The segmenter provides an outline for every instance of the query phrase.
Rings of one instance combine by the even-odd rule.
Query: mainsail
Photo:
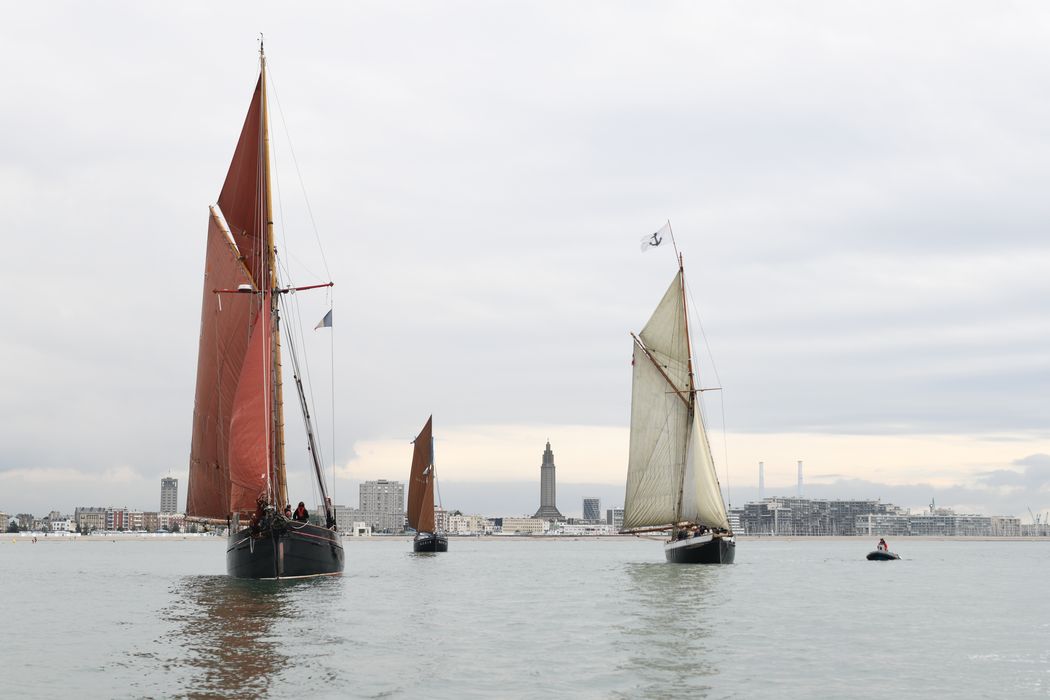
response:
[[[684,273],[681,267],[648,322],[634,342],[630,447],[623,528],[631,529],[674,525],[685,521],[728,529],[728,523],[694,387],[684,291]]]
[[[432,419],[431,415],[415,441],[409,483],[407,517],[409,526],[419,532],[435,533],[434,500],[434,481]]]
[[[209,219],[186,513],[195,517],[224,518],[234,512],[252,511],[260,495],[277,504],[286,500],[283,454],[283,422],[280,398],[280,346],[272,291],[276,286],[272,239],[267,119],[263,71],[255,90],[224,185]],[[217,293],[221,290],[246,292],[241,294]]]

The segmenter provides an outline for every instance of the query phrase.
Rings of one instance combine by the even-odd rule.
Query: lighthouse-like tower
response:
[[[540,492],[541,500],[540,507],[533,517],[548,520],[564,520],[564,516],[559,512],[556,506],[556,496],[555,465],[550,443],[548,439],[541,466],[541,477]]]

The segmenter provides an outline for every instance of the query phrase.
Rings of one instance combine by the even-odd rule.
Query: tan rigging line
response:
[[[295,169],[325,271],[324,279],[332,280],[316,222],[290,137],[290,130],[279,99],[279,94],[272,68],[268,66],[268,75],[293,164]],[[330,497],[334,500],[336,477],[336,455],[334,356],[334,329],[330,333],[331,382],[330,391],[332,405],[331,420],[332,480]],[[294,258],[308,273],[317,277],[303,261],[291,254],[291,249],[288,247],[283,215],[283,200],[276,165],[277,153],[274,147],[274,175],[278,192],[278,206],[281,216],[281,232],[284,249],[290,258]],[[306,382],[314,415],[319,415],[316,408],[315,397],[312,387],[312,378],[308,360],[305,364]],[[296,313],[300,341],[305,343],[302,323],[301,310],[296,300]],[[280,264],[288,276],[290,283],[292,278],[290,268],[282,257]],[[333,301],[329,310],[335,309]]]
[[[321,242],[315,218],[306,190],[291,141],[287,121],[284,116],[280,101],[276,83],[271,70],[270,75],[270,81],[273,86],[275,102],[277,106],[289,145],[289,150],[305,201],[307,210],[324,267],[327,279],[331,279],[331,275],[329,269],[323,246]]]

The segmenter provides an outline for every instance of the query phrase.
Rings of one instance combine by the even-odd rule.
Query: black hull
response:
[[[888,551],[878,550],[867,553],[866,560],[881,561],[897,560],[900,559],[899,555]]]
[[[423,533],[415,537],[413,541],[413,552],[447,552],[448,548],[448,541],[446,536],[438,534]]]
[[[344,552],[338,533],[332,530],[311,524],[290,522],[253,535],[248,527],[241,529],[229,537],[227,552],[227,571],[230,576],[249,579],[273,579],[296,578],[341,574],[344,568]]]
[[[700,542],[692,543],[689,539],[676,541],[665,544],[665,555],[668,562],[686,564],[732,564],[735,559],[735,541],[730,538],[717,537],[709,540],[701,538]]]

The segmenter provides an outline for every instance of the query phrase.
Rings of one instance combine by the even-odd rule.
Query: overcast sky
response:
[[[639,239],[671,219],[711,354],[698,337],[702,385],[725,388],[705,395],[715,457],[737,503],[757,485],[757,461],[765,460],[767,492],[795,493],[795,460],[805,460],[809,495],[878,498],[915,508],[929,503],[1017,515],[1050,507],[1050,68],[1050,7],[1038,2],[836,2],[822,3],[392,2],[318,3],[8,3],[0,30],[0,233],[6,288],[0,351],[0,510],[42,512],[91,504],[156,509],[161,476],[178,476],[184,502],[195,376],[207,208],[218,196],[257,76],[257,32],[264,31],[271,72],[279,212],[278,241],[296,284],[334,279],[334,293],[298,294],[326,460],[333,452],[330,388],[334,366],[336,501],[356,505],[360,479],[407,477],[412,438],[433,412],[445,506],[494,515],[535,511],[543,441],[553,442],[564,513],[579,514],[579,489],[602,492],[603,506],[619,505],[626,471],[631,332],[641,328],[675,272],[670,250],[639,253]],[[310,491],[297,427],[288,434],[293,497]],[[311,330],[331,300],[335,306],[333,332]]]

